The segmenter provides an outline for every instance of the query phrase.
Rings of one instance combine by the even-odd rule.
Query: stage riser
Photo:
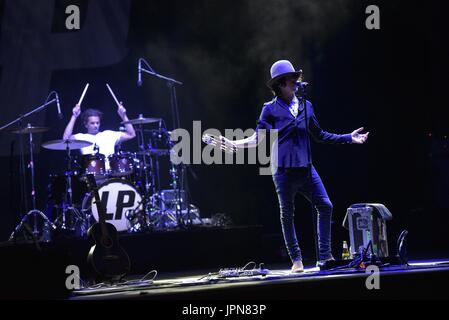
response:
[[[197,269],[229,267],[241,267],[250,261],[261,262],[262,227],[256,227],[214,228],[207,228],[199,230],[193,230],[131,234],[121,234],[118,240],[129,256],[131,261],[130,275],[141,275],[153,270],[160,272],[186,271]],[[82,279],[88,279],[94,275],[90,267],[87,263],[87,255],[92,244],[90,239],[68,239],[60,236],[49,243],[41,243],[39,252],[34,244],[5,244],[0,247],[0,254],[4,262],[0,267],[0,272],[8,280],[0,289],[0,298],[27,297],[54,298],[68,296],[65,288],[66,270],[67,265],[75,265],[79,267]]]

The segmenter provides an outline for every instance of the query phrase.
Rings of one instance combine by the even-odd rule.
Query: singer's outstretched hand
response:
[[[80,114],[81,112],[81,108],[79,104],[75,104],[77,105],[72,109],[72,112],[73,116],[77,118]]]
[[[364,129],[362,126],[361,128],[354,130],[351,134],[352,139],[352,143],[359,144],[363,144],[368,138],[369,132],[368,132],[364,134],[360,133]]]

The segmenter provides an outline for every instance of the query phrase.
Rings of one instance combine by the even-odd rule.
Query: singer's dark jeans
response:
[[[285,243],[287,250],[292,262],[302,260],[301,252],[296,235],[294,220],[294,205],[296,193],[301,193],[309,202],[312,196],[314,206],[318,213],[317,226],[317,230],[319,250],[319,260],[325,260],[331,258],[331,227],[332,205],[321,179],[312,165],[311,176],[311,184],[310,182],[306,168],[279,168],[273,178],[280,205],[280,219]]]

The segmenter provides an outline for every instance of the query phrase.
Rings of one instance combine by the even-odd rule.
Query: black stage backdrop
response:
[[[271,64],[278,59],[290,59],[295,66],[304,70],[305,80],[311,83],[308,93],[322,127],[329,132],[347,133],[363,125],[371,134],[366,145],[335,146],[312,144],[314,163],[323,180],[334,205],[334,250],[339,255],[342,240],[349,237],[341,225],[347,206],[357,202],[377,202],[385,204],[395,217],[388,225],[388,234],[392,245],[402,229],[409,229],[413,252],[417,254],[448,250],[448,173],[449,167],[447,143],[448,119],[446,86],[447,32],[445,11],[441,1],[430,1],[423,5],[406,1],[316,0],[257,0],[227,1],[195,0],[190,1],[66,0],[57,1],[1,0],[0,5],[0,124],[6,124],[43,103],[51,89],[60,94],[64,119],[58,120],[55,104],[23,121],[38,126],[49,126],[51,130],[34,136],[36,147],[35,157],[38,209],[45,210],[49,174],[62,174],[65,165],[63,152],[43,149],[40,144],[48,140],[59,139],[86,83],[91,83],[82,106],[97,108],[106,113],[101,128],[117,130],[120,122],[115,105],[105,86],[108,82],[128,110],[129,119],[139,116],[163,118],[171,130],[172,115],[166,82],[144,74],[142,87],[137,87],[137,61],[142,56],[158,72],[184,82],[177,88],[181,126],[192,133],[192,121],[201,121],[203,129],[254,128],[263,103],[272,97],[265,85]],[[258,165],[197,165],[191,165],[187,176],[193,204],[199,207],[203,217],[225,212],[238,225],[262,224],[267,235],[280,235],[278,204],[271,177],[258,175]],[[19,136],[3,131],[0,142],[0,239],[5,241],[27,208],[20,196],[19,157]],[[300,241],[306,256],[314,257],[311,213],[307,204],[298,197],[296,218]],[[381,30],[367,30],[365,9],[370,3],[380,7]],[[65,8],[72,4],[80,6],[81,30],[67,30]],[[168,160],[163,160],[163,187],[168,188]],[[123,145],[125,150],[136,151],[136,140]],[[78,122],[76,131],[83,130]]]

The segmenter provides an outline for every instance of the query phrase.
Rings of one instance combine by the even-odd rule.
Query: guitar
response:
[[[232,154],[236,153],[238,148],[234,145],[225,140],[223,136],[217,136],[209,134],[203,134],[202,139],[202,141],[209,145],[215,146],[219,146],[221,150],[227,153]]]
[[[88,262],[99,276],[103,279],[119,280],[130,271],[130,260],[127,254],[118,242],[117,229],[111,224],[106,222],[106,210],[101,201],[98,191],[98,188],[93,174],[87,174],[85,180],[89,189],[93,194],[99,217],[99,221],[91,226],[88,231],[88,236],[92,238],[96,243],[91,248],[88,255]]]

